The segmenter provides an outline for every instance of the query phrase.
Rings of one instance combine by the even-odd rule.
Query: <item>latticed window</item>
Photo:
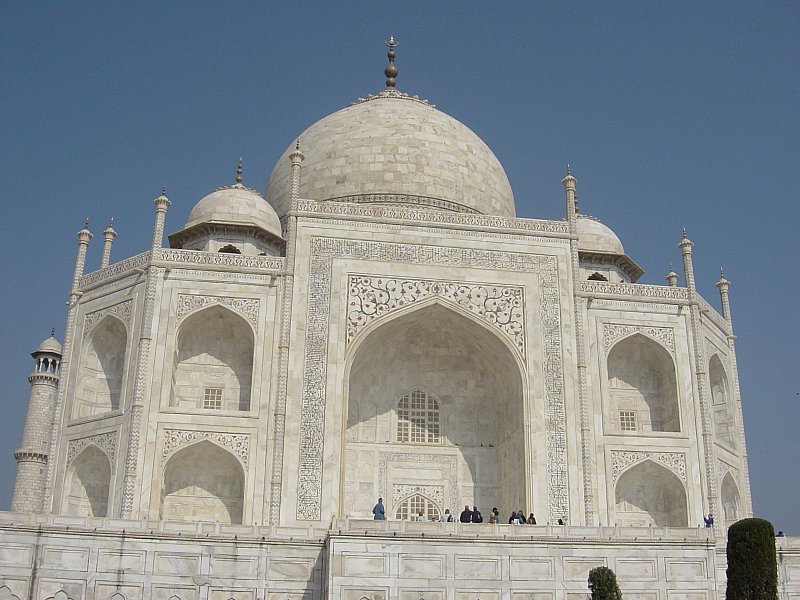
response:
[[[619,411],[620,427],[621,431],[637,431],[636,415],[636,411]]]
[[[203,409],[214,409],[218,410],[222,408],[222,396],[223,388],[204,388]]]
[[[396,511],[396,519],[401,520],[405,520],[416,521],[421,512],[427,521],[438,521],[440,517],[439,509],[433,501],[418,493],[403,500],[399,505]]]
[[[421,390],[416,390],[400,398],[397,410],[397,441],[407,443],[440,443],[440,414],[438,401],[431,395]]]

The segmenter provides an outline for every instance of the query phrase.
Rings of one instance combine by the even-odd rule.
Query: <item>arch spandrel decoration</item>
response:
[[[205,431],[177,430],[167,429],[164,432],[164,440],[161,460],[163,464],[175,452],[200,440],[211,440],[231,452],[240,459],[244,467],[248,465],[250,434],[236,434]]]
[[[299,520],[320,520],[321,506],[327,371],[326,358],[329,339],[332,268],[334,259],[352,259],[400,264],[413,264],[448,267],[466,267],[491,271],[533,273],[537,274],[541,301],[539,319],[544,353],[543,368],[544,374],[548,493],[551,517],[555,519],[569,513],[566,449],[566,415],[563,377],[560,299],[557,258],[552,256],[527,253],[331,238],[313,236],[310,245],[309,301],[306,318],[308,323],[303,374],[296,514]],[[278,514],[275,505],[270,510]]]
[[[347,344],[370,323],[396,310],[429,298],[436,297],[457,305],[496,327],[508,337],[516,348],[524,355],[525,351],[525,340],[524,291],[522,287],[419,279],[400,279],[384,276],[349,275],[348,296]]]
[[[126,329],[130,330],[131,318],[132,318],[133,300],[127,300],[102,309],[85,314],[83,335],[84,339],[91,331],[95,325],[108,315],[111,315],[117,318],[125,324]]]
[[[674,329],[670,327],[659,327],[639,325],[631,325],[608,323],[603,323],[603,343],[606,354],[616,342],[623,338],[636,333],[640,333],[655,340],[662,345],[674,356],[675,354]]]
[[[647,460],[651,460],[666,467],[676,475],[685,483],[687,482],[686,473],[686,458],[685,454],[677,452],[628,451],[612,450],[611,454],[611,458],[613,481],[616,482],[622,474],[632,466]]]
[[[178,297],[176,314],[178,322],[191,313],[206,307],[214,305],[221,305],[229,308],[243,317],[250,323],[254,330],[257,329],[260,300],[253,298],[236,298],[221,296],[212,296],[189,294],[179,294]]]
[[[117,435],[116,431],[113,431],[68,441],[66,465],[71,465],[77,456],[89,445],[95,445],[107,455],[111,464],[114,465],[117,441]]]

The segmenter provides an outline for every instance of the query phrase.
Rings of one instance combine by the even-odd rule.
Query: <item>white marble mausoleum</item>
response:
[[[719,278],[720,312],[696,292],[690,239],[678,239],[683,273],[669,272],[665,285],[638,282],[643,272],[608,225],[577,211],[575,177],[566,170],[562,220],[518,219],[510,181],[493,152],[470,128],[422,99],[398,91],[392,45],[385,89],[315,122],[290,143],[270,174],[259,174],[264,194],[244,186],[241,167],[234,182],[204,196],[164,244],[168,197],[156,197],[152,243],[142,254],[112,262],[113,226],[104,230],[101,268],[86,269],[89,226],[81,230],[62,346],[53,336],[37,347],[11,512],[0,514],[0,599],[109,600],[272,600],[338,598],[346,600],[583,600],[589,568],[603,564],[616,570],[624,597],[646,600],[708,600],[725,596],[725,527],[752,513],[728,282]],[[782,538],[782,595],[800,599],[800,541]],[[465,505],[500,510],[502,524],[440,523],[446,508],[457,515]],[[507,525],[511,510],[535,513],[538,525]],[[372,521],[372,506],[383,497],[388,520]],[[702,527],[707,513],[715,514],[715,527]]]

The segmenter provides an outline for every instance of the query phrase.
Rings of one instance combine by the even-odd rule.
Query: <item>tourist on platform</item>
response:
[[[468,523],[472,522],[472,512],[467,504],[465,508],[460,515],[459,519],[461,523]]]
[[[526,524],[526,518],[523,511],[519,510],[517,513],[517,517],[519,525],[520,524]]]
[[[451,513],[449,508],[446,508],[443,517],[443,521],[446,522],[455,522],[455,518],[453,514]]]
[[[562,526],[565,525],[563,518],[559,518],[557,524]]]
[[[483,519],[482,515],[475,505],[473,508],[471,518],[471,522],[476,523],[483,523]]]
[[[527,520],[527,524],[530,525],[535,525],[537,524],[536,519],[534,515],[534,513],[530,513],[530,514]]]
[[[518,516],[516,511],[512,511],[511,515],[509,518],[508,523],[511,524],[517,524],[519,523]]]
[[[708,512],[708,516],[704,518],[705,527],[708,528],[712,528],[714,525],[714,521],[713,514]]]
[[[427,518],[423,512],[424,511],[419,511],[418,515],[415,520],[418,522],[426,522],[427,520]]]
[[[375,506],[373,507],[372,512],[374,516],[374,520],[385,520],[385,509],[383,503],[382,498],[379,498]]]
[[[491,524],[499,524],[500,520],[499,519],[499,514],[498,510],[495,506],[491,512],[489,517],[489,521],[487,521]]]

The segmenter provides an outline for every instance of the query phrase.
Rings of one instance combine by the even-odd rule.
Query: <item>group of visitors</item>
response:
[[[457,520],[462,523],[485,523],[483,515],[474,504],[471,509],[467,504],[464,508]],[[532,511],[527,518],[521,509],[520,511],[513,511],[507,521],[509,524],[530,525],[537,525],[537,519]],[[385,509],[383,503],[383,499],[379,498],[372,510],[374,520],[386,520]],[[490,524],[501,524],[501,519],[498,508],[494,507],[491,511],[486,522]],[[448,507],[444,512],[440,519],[437,517],[432,520],[446,522],[456,522],[455,516]],[[412,520],[420,522],[428,521],[427,517],[421,510],[418,515],[413,515]],[[564,525],[563,519],[558,519],[558,525]]]

